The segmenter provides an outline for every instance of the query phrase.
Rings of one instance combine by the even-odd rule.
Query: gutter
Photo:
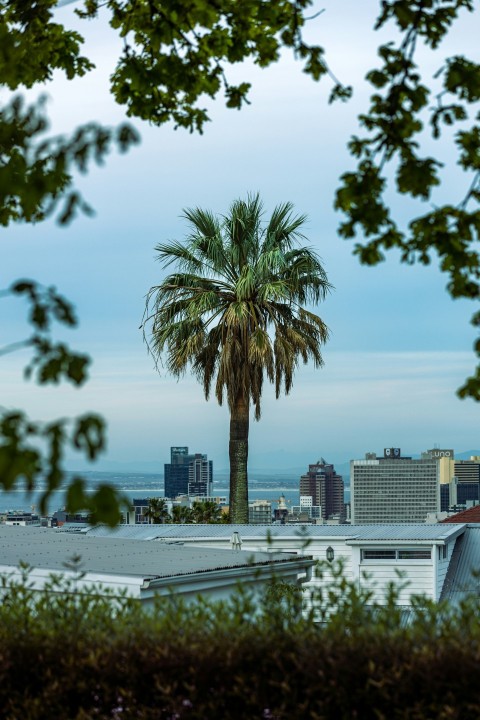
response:
[[[354,538],[346,541],[346,544],[352,546],[397,546],[411,546],[412,544],[424,546],[442,546],[454,540],[465,532],[468,524],[464,524],[458,526],[454,531],[447,533],[446,531],[443,537],[439,537],[427,539],[404,538],[388,539],[377,538],[375,539],[360,539]]]
[[[155,589],[165,587],[167,588],[199,583],[208,587],[214,582],[229,580],[242,583],[242,580],[253,581],[284,574],[277,571],[286,568],[292,573],[304,572],[304,575],[297,578],[297,583],[302,584],[308,582],[312,579],[313,570],[316,560],[311,556],[296,556],[295,560],[268,563],[260,565],[246,565],[187,574],[157,577],[144,579],[141,590]]]

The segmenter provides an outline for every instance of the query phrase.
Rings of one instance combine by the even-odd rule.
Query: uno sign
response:
[[[444,457],[448,458],[452,458],[454,457],[454,453],[453,449],[433,449],[428,451],[432,458],[437,459],[435,458],[440,458]]]

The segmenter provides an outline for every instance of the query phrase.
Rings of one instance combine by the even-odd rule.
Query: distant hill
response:
[[[249,476],[252,481],[265,482],[280,481],[297,481],[307,470],[309,464],[314,462],[319,458],[314,456],[305,459],[304,463],[297,462],[281,464],[277,462],[282,460],[281,453],[272,453],[261,457],[258,465],[249,465]],[[165,460],[161,461],[143,461],[121,462],[102,460],[97,463],[90,465],[83,464],[72,466],[71,471],[122,473],[151,473],[163,477],[164,465]],[[345,483],[349,484],[350,468],[350,460],[333,463],[337,472],[343,477]],[[229,481],[229,470],[228,466],[217,467],[214,460],[214,479],[219,482]],[[455,459],[462,460],[469,460],[472,455],[480,455],[480,449],[455,452]],[[264,464],[267,457],[271,457],[272,461],[271,467]],[[420,457],[420,454],[413,454],[412,457]],[[327,454],[326,461],[332,463]],[[284,454],[286,460],[288,455]]]
[[[455,452],[455,459],[462,460],[469,460],[471,456],[480,456],[480,450],[471,450],[460,453]]]

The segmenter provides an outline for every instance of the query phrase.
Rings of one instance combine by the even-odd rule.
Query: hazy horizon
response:
[[[249,464],[249,480],[252,474],[270,475],[275,474],[281,475],[307,472],[309,464],[313,464],[323,457],[326,462],[334,465],[339,474],[345,473],[351,460],[363,459],[364,455],[349,458],[348,460],[342,459],[333,460],[328,457],[320,456],[309,459],[307,463],[303,459],[296,459],[297,455],[291,454],[290,459],[281,465],[275,465],[266,457],[257,457],[257,465]],[[87,471],[93,474],[98,473],[112,474],[116,472],[120,473],[153,474],[163,477],[164,471],[164,464],[170,462],[168,460],[158,462],[152,461],[147,462],[143,461],[120,463],[114,461],[100,462],[94,466],[85,464],[74,468],[69,468],[69,472],[82,471]],[[228,462],[218,466],[214,461],[214,479],[218,476],[227,476],[229,472]],[[470,450],[455,452],[455,459],[468,460],[471,455],[480,455],[480,450]],[[421,453],[431,448],[424,448],[421,452],[407,453],[402,450],[402,456],[420,457]],[[378,457],[382,457],[383,449],[375,451]]]

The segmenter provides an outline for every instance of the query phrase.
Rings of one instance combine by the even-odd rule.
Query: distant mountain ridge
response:
[[[121,462],[106,460],[102,460],[92,465],[76,466],[72,465],[71,471],[78,471],[94,473],[99,472],[116,473],[140,473],[155,474],[163,478],[164,462],[156,461]],[[306,458],[303,464],[295,462],[286,466],[273,465],[269,467],[259,463],[258,466],[253,465],[249,466],[249,476],[252,481],[260,482],[264,481],[273,482],[276,478],[280,482],[287,480],[296,480],[308,470],[308,465],[317,461],[319,457]],[[336,470],[348,484],[350,472],[350,460],[341,462],[333,462]],[[229,474],[228,466],[217,467],[214,461],[214,478],[218,481],[228,480]],[[475,455],[480,456],[480,450],[469,450],[455,453],[455,460],[468,460]],[[418,453],[410,455],[415,458],[419,458],[422,454]],[[326,462],[332,462],[327,453]],[[275,459],[279,459],[277,454]]]

